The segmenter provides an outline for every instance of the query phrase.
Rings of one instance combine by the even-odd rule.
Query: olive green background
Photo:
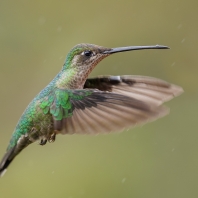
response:
[[[56,142],[42,147],[36,143],[29,146],[14,160],[4,177],[0,179],[0,198],[33,198],[37,197],[50,198],[177,198],[194,198],[198,197],[198,78],[198,1],[194,0],[130,0],[72,1],[62,0],[58,1],[42,0],[29,1],[21,0],[0,0],[0,7],[0,157],[4,154],[11,134],[20,116],[28,104],[40,90],[46,86],[60,70],[68,51],[75,45],[83,42],[96,44],[108,47],[116,47],[132,45],[140,45],[161,44],[170,46],[172,50],[150,50],[129,52],[113,55],[102,61],[92,73],[91,76],[107,74],[116,75],[122,74],[145,75],[157,77],[182,86],[186,92],[165,105],[171,107],[171,113],[167,116],[152,123],[121,133],[93,136],[58,136]]]

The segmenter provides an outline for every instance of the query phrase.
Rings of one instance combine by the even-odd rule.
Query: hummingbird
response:
[[[16,125],[5,154],[0,163],[0,176],[2,176],[14,158],[26,147],[30,144],[36,141],[43,146],[48,142],[50,143],[54,142],[57,134],[98,134],[123,131],[125,128],[129,128],[152,121],[164,116],[170,111],[165,107],[161,104],[179,95],[184,91],[181,87],[156,78],[151,77],[130,75],[116,76],[100,76],[93,78],[88,78],[88,76],[98,63],[103,59],[111,55],[116,53],[136,50],[153,49],[169,49],[169,47],[161,45],[141,46],[132,46],[113,48],[108,48],[92,44],[87,44],[83,43],[77,45],[70,50],[68,54],[61,70],[56,76],[29,104]]]

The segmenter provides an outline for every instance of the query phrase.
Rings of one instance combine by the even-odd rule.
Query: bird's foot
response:
[[[39,145],[43,146],[44,145],[47,143],[47,139],[41,139],[39,143]]]
[[[56,133],[52,133],[49,138],[48,141],[49,143],[53,143],[55,141],[56,137]]]

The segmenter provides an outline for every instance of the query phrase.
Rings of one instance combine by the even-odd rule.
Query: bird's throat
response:
[[[56,86],[59,88],[64,89],[82,89],[86,80],[88,76],[98,63],[103,59],[110,55],[106,54],[108,55],[98,55],[96,59],[94,59],[88,63],[82,65],[76,64],[76,62],[74,58],[73,62],[70,67],[63,67],[62,71],[59,74],[56,82]]]
[[[61,89],[82,89],[87,78],[90,72],[91,71],[82,70],[84,69],[80,70],[79,68],[73,68],[62,71],[59,74],[59,76],[56,82],[56,87],[57,87]]]

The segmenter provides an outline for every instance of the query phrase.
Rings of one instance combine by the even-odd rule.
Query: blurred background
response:
[[[0,179],[0,197],[5,198],[19,197],[76,198],[127,198],[131,197],[140,198],[191,198],[198,197],[198,143],[198,88],[198,50],[197,46],[198,24],[198,2],[194,0],[187,1],[183,0],[151,0],[89,1],[73,1],[61,0],[57,1],[37,0],[33,1],[17,0],[0,1],[0,121],[0,156],[3,156],[13,130],[22,113],[28,104],[40,90],[46,86],[61,69],[67,53],[74,45],[84,42],[109,47],[115,47],[133,45],[149,45],[159,44],[171,46],[171,50],[150,50],[129,52],[113,55],[102,61],[90,76],[127,74],[153,76],[183,86],[185,93],[167,104],[171,109],[171,113],[167,116],[154,122],[122,133],[93,136],[58,136],[56,142],[42,147],[36,143],[29,146],[14,160],[5,176]]]

